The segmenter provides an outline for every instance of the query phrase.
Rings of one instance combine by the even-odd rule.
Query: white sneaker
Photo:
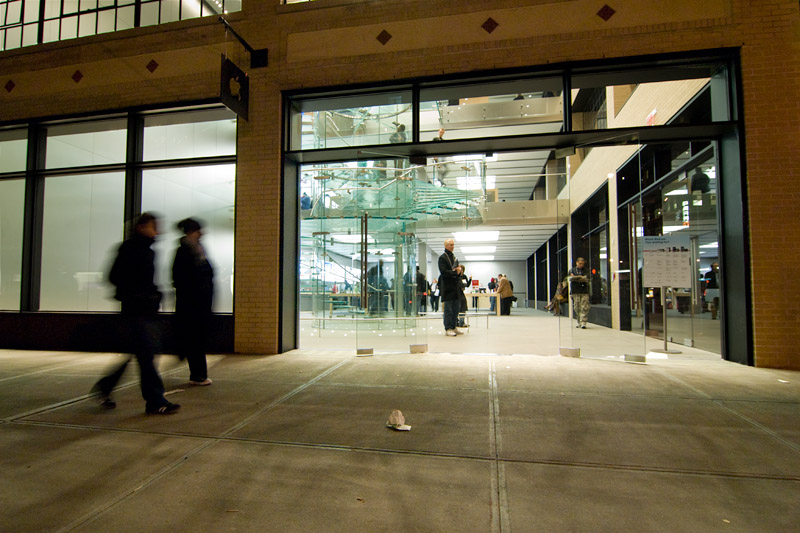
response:
[[[454,330],[450,329],[451,330],[446,330],[446,335],[449,336],[456,336],[457,334],[458,333]]]
[[[456,335],[461,335],[465,334],[463,332],[458,330],[457,328],[456,330],[452,330],[454,331]]]

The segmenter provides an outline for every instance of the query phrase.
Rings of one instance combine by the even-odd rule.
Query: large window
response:
[[[321,149],[382,144],[399,144],[411,141],[412,119],[411,90],[363,94],[338,98],[306,99],[297,99],[292,102],[290,113],[291,122],[290,150]]]
[[[21,281],[24,199],[25,185],[23,179],[0,180],[0,310],[19,310]]]
[[[165,311],[174,311],[174,293],[171,282],[171,267],[181,234],[176,227],[177,222],[188,217],[196,218],[204,225],[202,243],[214,270],[214,312],[232,313],[233,291],[234,214],[235,188],[235,165],[221,165],[152,170],[146,170],[143,175],[142,198],[142,210],[157,212],[162,218],[160,232],[155,248],[157,265],[156,278],[157,285],[163,289],[165,297],[161,308]]]
[[[236,153],[236,118],[227,109],[219,109],[149,115],[145,117],[143,161],[149,161],[232,155]]]
[[[429,86],[420,90],[420,141],[444,140],[559,132],[563,126],[562,81],[560,77],[516,80],[505,82],[481,83],[439,86]]]
[[[47,128],[46,169],[102,165],[125,162],[126,146],[126,119],[121,119],[112,120],[51,126]]]
[[[0,51],[63,40],[201,17],[241,11],[242,0],[65,0],[0,0]]]
[[[125,238],[124,228],[139,212],[152,211],[162,217],[161,234],[156,242],[157,284],[165,296],[162,311],[174,311],[171,265],[178,242],[176,222],[191,215],[204,222],[204,243],[215,270],[217,312],[232,313],[236,116],[220,106],[144,113],[41,125],[0,131],[0,310],[47,311],[110,311],[119,309],[106,276],[120,242]],[[29,147],[27,141],[29,135],[43,141]],[[34,230],[24,235],[23,228]]]
[[[112,291],[104,279],[116,246],[122,239],[125,173],[109,173],[50,177],[45,180],[44,219],[42,238],[41,288],[40,309],[50,311],[97,311],[118,309],[118,305],[110,296]]]

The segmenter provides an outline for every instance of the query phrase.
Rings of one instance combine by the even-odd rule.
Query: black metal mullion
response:
[[[142,169],[140,164],[143,158],[143,120],[141,116],[130,111],[127,122],[127,140],[126,153],[125,176],[124,221],[125,228],[124,235],[128,235],[133,230],[133,221],[141,212],[142,188]]]
[[[38,311],[39,307],[41,282],[41,263],[43,220],[44,188],[44,177],[41,171],[44,167],[46,143],[46,129],[35,123],[28,126],[28,138],[25,186],[22,261],[22,278],[20,300],[20,311]]]
[[[46,2],[42,1],[39,7],[38,27],[37,36],[37,44],[42,44],[44,41],[44,36],[45,14],[45,6]]]

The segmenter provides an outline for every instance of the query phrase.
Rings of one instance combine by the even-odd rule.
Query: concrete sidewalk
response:
[[[399,354],[358,357],[346,352],[297,351],[275,356],[210,356],[212,387],[189,387],[187,367],[166,355],[160,362],[170,401],[183,405],[178,415],[145,415],[133,363],[116,394],[117,410],[102,411],[86,392],[119,354],[0,351],[0,503],[0,531],[50,531],[393,531],[797,531],[800,523],[800,373],[752,368],[722,361],[658,360],[643,364],[546,356]],[[402,433],[383,427],[393,408],[402,410],[412,431]]]

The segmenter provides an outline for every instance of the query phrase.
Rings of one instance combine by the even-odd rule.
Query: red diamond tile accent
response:
[[[75,83],[79,83],[83,77],[83,74],[78,70],[77,70],[73,73],[72,78]]]
[[[8,81],[5,85],[5,87],[6,91],[10,93],[15,87],[15,82],[14,84],[13,80],[8,80]]]
[[[499,23],[492,18],[490,17],[483,23],[481,27],[488,33],[491,34],[499,25]]]
[[[152,74],[159,66],[159,65],[155,60],[151,60],[146,66],[147,70],[151,72]]]
[[[385,30],[384,30],[375,38],[383,45],[385,45],[388,41],[392,39],[392,35],[390,34]]]
[[[597,12],[598,16],[607,22],[616,12],[613,8],[606,4]]]

